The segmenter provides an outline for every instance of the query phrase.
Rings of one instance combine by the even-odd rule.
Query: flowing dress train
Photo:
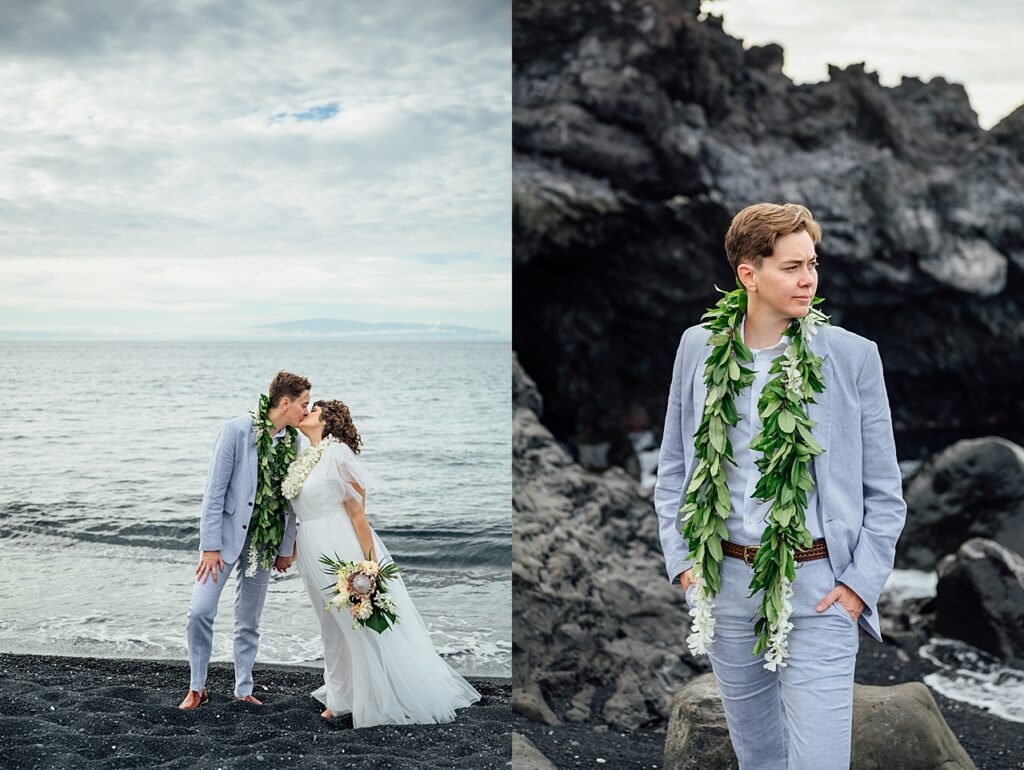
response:
[[[455,720],[455,710],[479,701],[481,695],[437,654],[423,620],[413,604],[400,574],[387,585],[400,620],[382,635],[368,628],[354,629],[348,609],[324,608],[331,597],[331,579],[318,561],[321,554],[355,562],[364,558],[356,532],[344,507],[345,499],[363,500],[354,484],[367,491],[368,478],[349,446],[341,442],[329,445],[291,503],[298,519],[296,563],[320,624],[324,648],[324,685],[311,694],[337,715],[351,713],[355,728],[373,725],[448,722]],[[387,549],[374,530],[373,539],[377,562],[391,559]]]

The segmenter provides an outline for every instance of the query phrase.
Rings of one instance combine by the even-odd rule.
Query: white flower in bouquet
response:
[[[350,610],[353,617],[360,620],[367,620],[373,613],[373,607],[370,600],[366,599],[358,603],[351,605]]]
[[[374,576],[361,571],[349,576],[348,583],[349,588],[352,592],[361,596],[366,596],[373,590],[376,582]]]
[[[378,575],[379,569],[379,565],[375,562],[367,560],[357,562],[357,566],[360,571],[366,572],[374,576]]]

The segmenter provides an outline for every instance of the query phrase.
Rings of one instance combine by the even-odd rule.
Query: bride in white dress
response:
[[[311,442],[306,452],[315,452],[322,439],[327,442],[316,465],[301,479],[302,454],[294,462],[288,477],[302,485],[291,501],[299,523],[296,546],[296,563],[320,624],[325,660],[324,685],[311,694],[325,706],[324,718],[351,712],[354,728],[385,724],[452,722],[458,709],[478,701],[481,695],[437,654],[426,628],[408,593],[400,574],[387,584],[399,621],[381,635],[368,628],[352,628],[353,619],[347,609],[325,608],[331,597],[332,580],[319,561],[321,554],[355,562],[369,557],[378,562],[391,560],[389,552],[366,519],[365,506],[368,477],[355,458],[361,443],[347,407],[341,401],[317,401],[299,428]]]

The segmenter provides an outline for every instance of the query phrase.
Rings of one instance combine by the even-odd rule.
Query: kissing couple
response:
[[[482,696],[438,655],[399,573],[389,578],[387,606],[399,621],[379,634],[353,620],[352,614],[337,606],[332,584],[327,586],[321,556],[361,563],[374,576],[391,557],[365,516],[369,477],[356,458],[363,444],[347,406],[339,400],[310,402],[310,382],[303,377],[283,371],[277,374],[255,412],[226,422],[217,436],[203,500],[200,527],[200,557],[187,618],[187,639],[191,676],[190,689],[179,708],[191,711],[209,702],[206,682],[218,601],[230,575],[235,572],[234,699],[262,706],[253,695],[253,666],[258,649],[259,625],[272,569],[283,574],[296,564],[319,624],[324,650],[324,685],[311,693],[325,708],[321,715],[328,718],[351,713],[354,728],[390,724],[451,722],[456,710],[478,701]]]

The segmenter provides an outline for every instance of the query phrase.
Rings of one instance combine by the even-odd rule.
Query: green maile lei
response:
[[[765,384],[757,405],[762,427],[750,444],[750,450],[763,453],[755,462],[761,474],[753,496],[771,503],[766,526],[753,565],[750,595],[763,590],[755,631],[758,636],[752,654],[765,653],[765,668],[774,671],[788,657],[792,588],[795,578],[794,549],[811,547],[812,540],[805,523],[807,496],[814,484],[809,467],[813,457],[825,452],[810,432],[816,423],[807,416],[807,407],[824,388],[820,358],[808,345],[819,327],[829,325],[828,317],[813,307],[825,300],[815,296],[804,318],[794,318],[783,334],[791,339],[784,352],[773,360],[768,373],[776,375]],[[729,535],[726,524],[731,508],[731,496],[726,480],[725,462],[735,464],[726,429],[740,422],[734,398],[753,383],[755,372],[742,364],[754,360],[743,340],[740,325],[747,309],[747,294],[738,280],[738,289],[725,294],[702,318],[713,348],[705,363],[704,378],[707,390],[703,416],[694,439],[699,461],[684,498],[682,532],[689,544],[694,588],[692,632],[687,640],[692,655],[705,654],[714,637],[713,598],[721,588],[719,566],[723,558],[721,541]]]
[[[266,394],[260,396],[257,412],[251,412],[257,447],[257,481],[253,512],[250,523],[250,546],[247,557],[246,575],[253,578],[259,565],[268,570],[273,565],[284,537],[285,519],[289,504],[283,494],[281,486],[289,466],[295,460],[297,430],[291,426],[287,426],[286,433],[275,445],[272,438],[277,431],[268,416],[269,398]]]

